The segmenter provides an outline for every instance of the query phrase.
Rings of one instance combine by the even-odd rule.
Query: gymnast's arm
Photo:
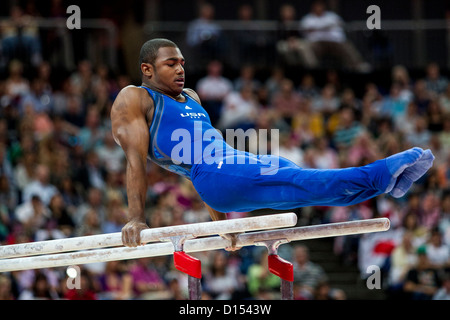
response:
[[[226,220],[227,218],[226,214],[215,210],[210,207],[210,206],[205,203],[206,208],[207,208],[211,218],[214,221],[222,220]]]
[[[131,247],[135,247],[141,245],[140,232],[145,229],[149,228],[146,223],[145,214],[145,201],[147,189],[146,171],[148,147],[149,143],[149,133],[144,104],[148,107],[149,103],[143,103],[143,96],[139,89],[135,87],[130,86],[121,90],[112,107],[111,114],[112,133],[116,142],[121,146],[125,153],[127,162],[126,173],[126,179],[128,203],[129,211],[128,215],[129,220],[122,230],[122,240],[124,245]]]

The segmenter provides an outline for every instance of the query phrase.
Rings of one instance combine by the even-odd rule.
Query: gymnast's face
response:
[[[185,75],[184,68],[185,60],[179,48],[169,47],[161,47],[158,51],[158,55],[154,63],[155,64],[146,64],[146,68],[142,70],[147,77],[150,85],[154,88],[170,96],[175,97],[179,96],[183,90],[185,82]]]

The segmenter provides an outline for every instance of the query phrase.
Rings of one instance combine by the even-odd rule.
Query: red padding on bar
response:
[[[174,252],[174,264],[176,268],[177,269],[182,272],[188,274],[188,275],[199,279],[202,277],[201,270],[201,262],[200,260],[188,255],[184,252],[182,251],[178,251],[180,252]]]
[[[269,271],[284,280],[292,282],[294,279],[293,264],[283,259],[277,255],[269,255],[268,258],[268,265]]]

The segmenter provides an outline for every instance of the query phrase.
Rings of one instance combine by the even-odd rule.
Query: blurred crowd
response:
[[[400,200],[384,195],[351,207],[306,207],[299,212],[299,224],[304,225],[382,217],[391,219],[391,231],[381,234],[339,237],[334,240],[334,252],[344,265],[358,265],[363,278],[367,277],[367,266],[380,266],[385,293],[392,299],[450,299],[450,83],[438,64],[430,62],[423,71],[424,76],[412,78],[408,69],[400,65],[392,67],[390,83],[367,82],[361,95],[345,84],[338,70],[328,70],[324,83],[319,84],[313,71],[304,73],[299,81],[288,77],[284,67],[274,67],[268,77],[258,77],[252,64],[243,63],[236,78],[227,77],[221,60],[209,60],[206,70],[194,87],[217,129],[278,129],[280,133],[279,147],[269,151],[285,157],[305,168],[332,169],[363,165],[414,146],[431,149],[436,157],[433,168]],[[44,57],[33,58],[33,66],[25,72],[23,61],[16,59],[7,60],[7,73],[0,81],[0,245],[119,232],[127,220],[127,202],[125,180],[126,161],[123,152],[112,137],[109,113],[114,100],[121,88],[134,83],[126,76],[113,74],[108,67],[83,60],[61,81],[55,82],[53,65]],[[81,288],[71,289],[65,268],[19,271],[0,274],[0,299],[184,299],[188,297],[186,275],[174,270],[171,256],[81,265]],[[203,262],[202,289],[204,299],[279,299],[280,279],[268,272],[265,248],[247,247],[235,252],[221,250],[194,254]],[[148,162],[147,220],[152,228],[172,225],[210,221],[209,214],[190,182]],[[310,259],[308,246],[289,244],[280,247],[280,256],[294,263],[294,299],[346,299],[346,292],[330,285],[329,277],[320,265]],[[250,214],[233,212],[229,218],[244,217]]]

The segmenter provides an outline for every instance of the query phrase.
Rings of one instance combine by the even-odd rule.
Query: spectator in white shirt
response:
[[[220,116],[224,98],[233,91],[233,83],[222,75],[223,67],[221,61],[214,60],[209,63],[207,69],[207,75],[198,81],[196,89],[203,106],[208,113],[210,117],[212,124],[216,124]]]
[[[50,201],[50,200],[58,191],[56,187],[50,183],[50,172],[48,166],[43,164],[39,164],[35,170],[35,177],[33,181],[23,189],[23,203],[31,200],[32,195],[37,195],[47,207]]]
[[[450,247],[446,245],[443,241],[441,232],[438,228],[434,228],[431,232],[429,241],[426,246],[426,253],[430,262],[434,267],[439,268],[444,268],[450,265]]]
[[[369,71],[369,65],[363,61],[361,56],[352,44],[347,40],[343,26],[344,22],[335,12],[327,11],[324,1],[318,0],[313,2],[310,13],[303,17],[300,22],[300,30],[303,34],[306,40],[310,45],[319,62],[327,55],[331,55],[335,57],[339,60],[343,67],[347,68],[352,71],[365,72]]]
[[[259,107],[251,84],[246,84],[237,92],[234,91],[225,97],[221,117],[218,126],[218,128],[222,130],[229,129],[235,129],[240,128],[244,130],[244,131],[255,126],[254,125]]]

